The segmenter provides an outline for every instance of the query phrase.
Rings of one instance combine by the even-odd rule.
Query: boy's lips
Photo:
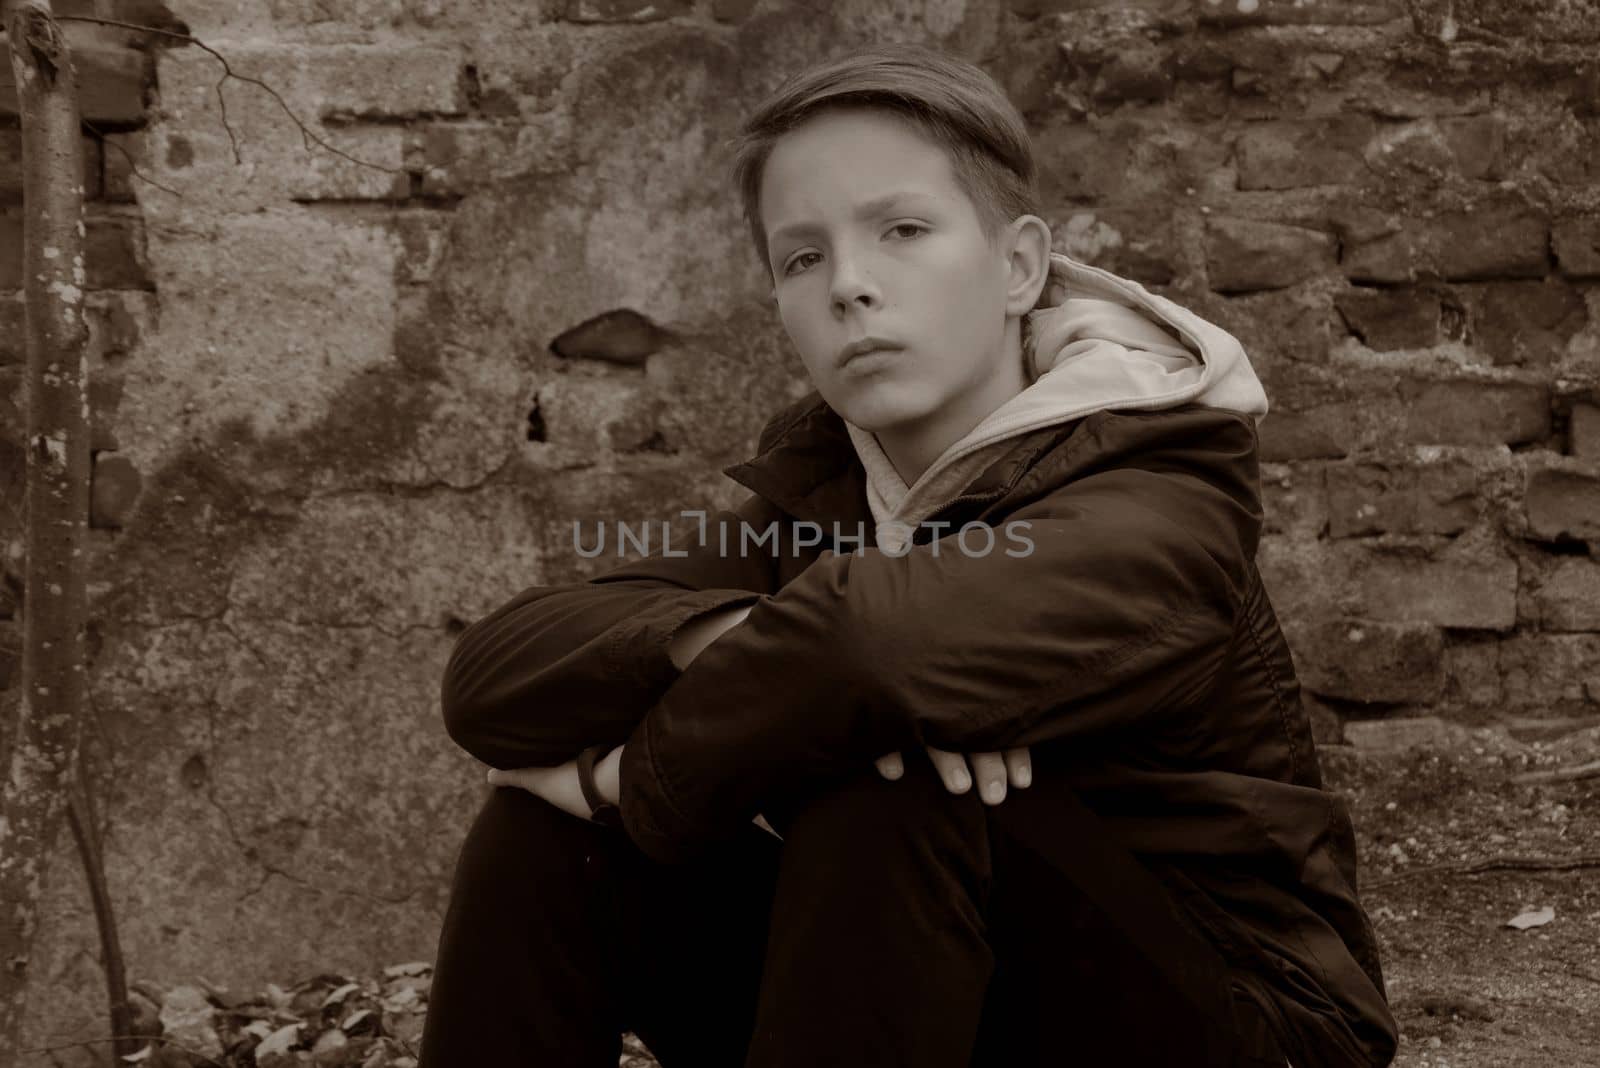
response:
[[[841,349],[836,361],[836,366],[843,367],[851,360],[857,356],[874,351],[887,350],[891,351],[903,349],[903,344],[883,338],[870,335],[854,341],[850,342]]]

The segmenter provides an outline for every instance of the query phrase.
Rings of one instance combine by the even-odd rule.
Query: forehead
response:
[[[957,207],[967,199],[957,182],[949,153],[905,120],[884,110],[851,109],[825,112],[808,120],[776,141],[764,168],[760,193],[761,216],[771,241],[823,229],[826,222],[852,217],[862,218],[903,207]]]

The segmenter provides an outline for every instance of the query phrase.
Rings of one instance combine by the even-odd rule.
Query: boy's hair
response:
[[[992,245],[1003,227],[1022,214],[1039,214],[1035,163],[1031,139],[1021,115],[996,82],[978,66],[928,47],[910,43],[871,46],[811,67],[791,77],[758,105],[733,142],[732,174],[762,267],[770,271],[767,239],[760,212],[760,188],[767,159],[780,138],[820,112],[832,109],[881,109],[893,111],[949,153],[957,183],[973,203],[985,236]]]

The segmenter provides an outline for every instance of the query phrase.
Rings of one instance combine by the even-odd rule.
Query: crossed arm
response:
[[[962,794],[976,782],[980,785],[980,796],[986,804],[997,805],[1005,799],[1007,787],[1026,788],[1033,782],[1030,753],[1027,747],[967,755],[927,746],[926,753],[951,793]],[[591,812],[580,785],[576,759],[551,767],[534,766],[505,770],[491,768],[486,775],[490,785],[525,789],[573,815],[587,819]],[[677,668],[684,669],[710,644],[746,619],[749,608],[730,608],[707,614],[684,625],[669,642],[668,654]],[[619,745],[594,764],[594,781],[601,798],[614,804],[621,803],[620,764],[622,749]],[[874,762],[879,773],[887,780],[896,781],[904,775],[904,756],[898,751],[883,755]]]

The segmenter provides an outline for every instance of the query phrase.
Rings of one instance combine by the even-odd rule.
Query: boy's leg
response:
[[[998,968],[988,996],[974,1064],[980,1068],[1060,1062],[1138,1066],[1182,1064],[1199,1068],[1285,1064],[1285,1060],[1251,1006],[1235,1002],[1225,961],[1179,912],[1162,883],[1116,840],[1072,791],[1045,783],[1013,794],[990,814],[995,880],[989,915]]]
[[[982,803],[973,795],[950,795],[929,765],[909,761],[903,779],[889,783],[872,770],[820,791],[798,805],[792,818],[779,822],[786,832],[748,1068],[861,1068],[967,1068],[993,964],[983,918],[991,871]]]
[[[777,842],[756,829],[702,862],[671,867],[657,865],[642,856],[622,832],[575,818],[525,791],[504,787],[491,790],[462,847],[439,946],[418,1068],[453,1068],[471,1064],[561,1065],[565,1068],[615,1068],[622,1030],[635,1030],[667,1065],[737,1066],[744,1063],[776,866]]]

